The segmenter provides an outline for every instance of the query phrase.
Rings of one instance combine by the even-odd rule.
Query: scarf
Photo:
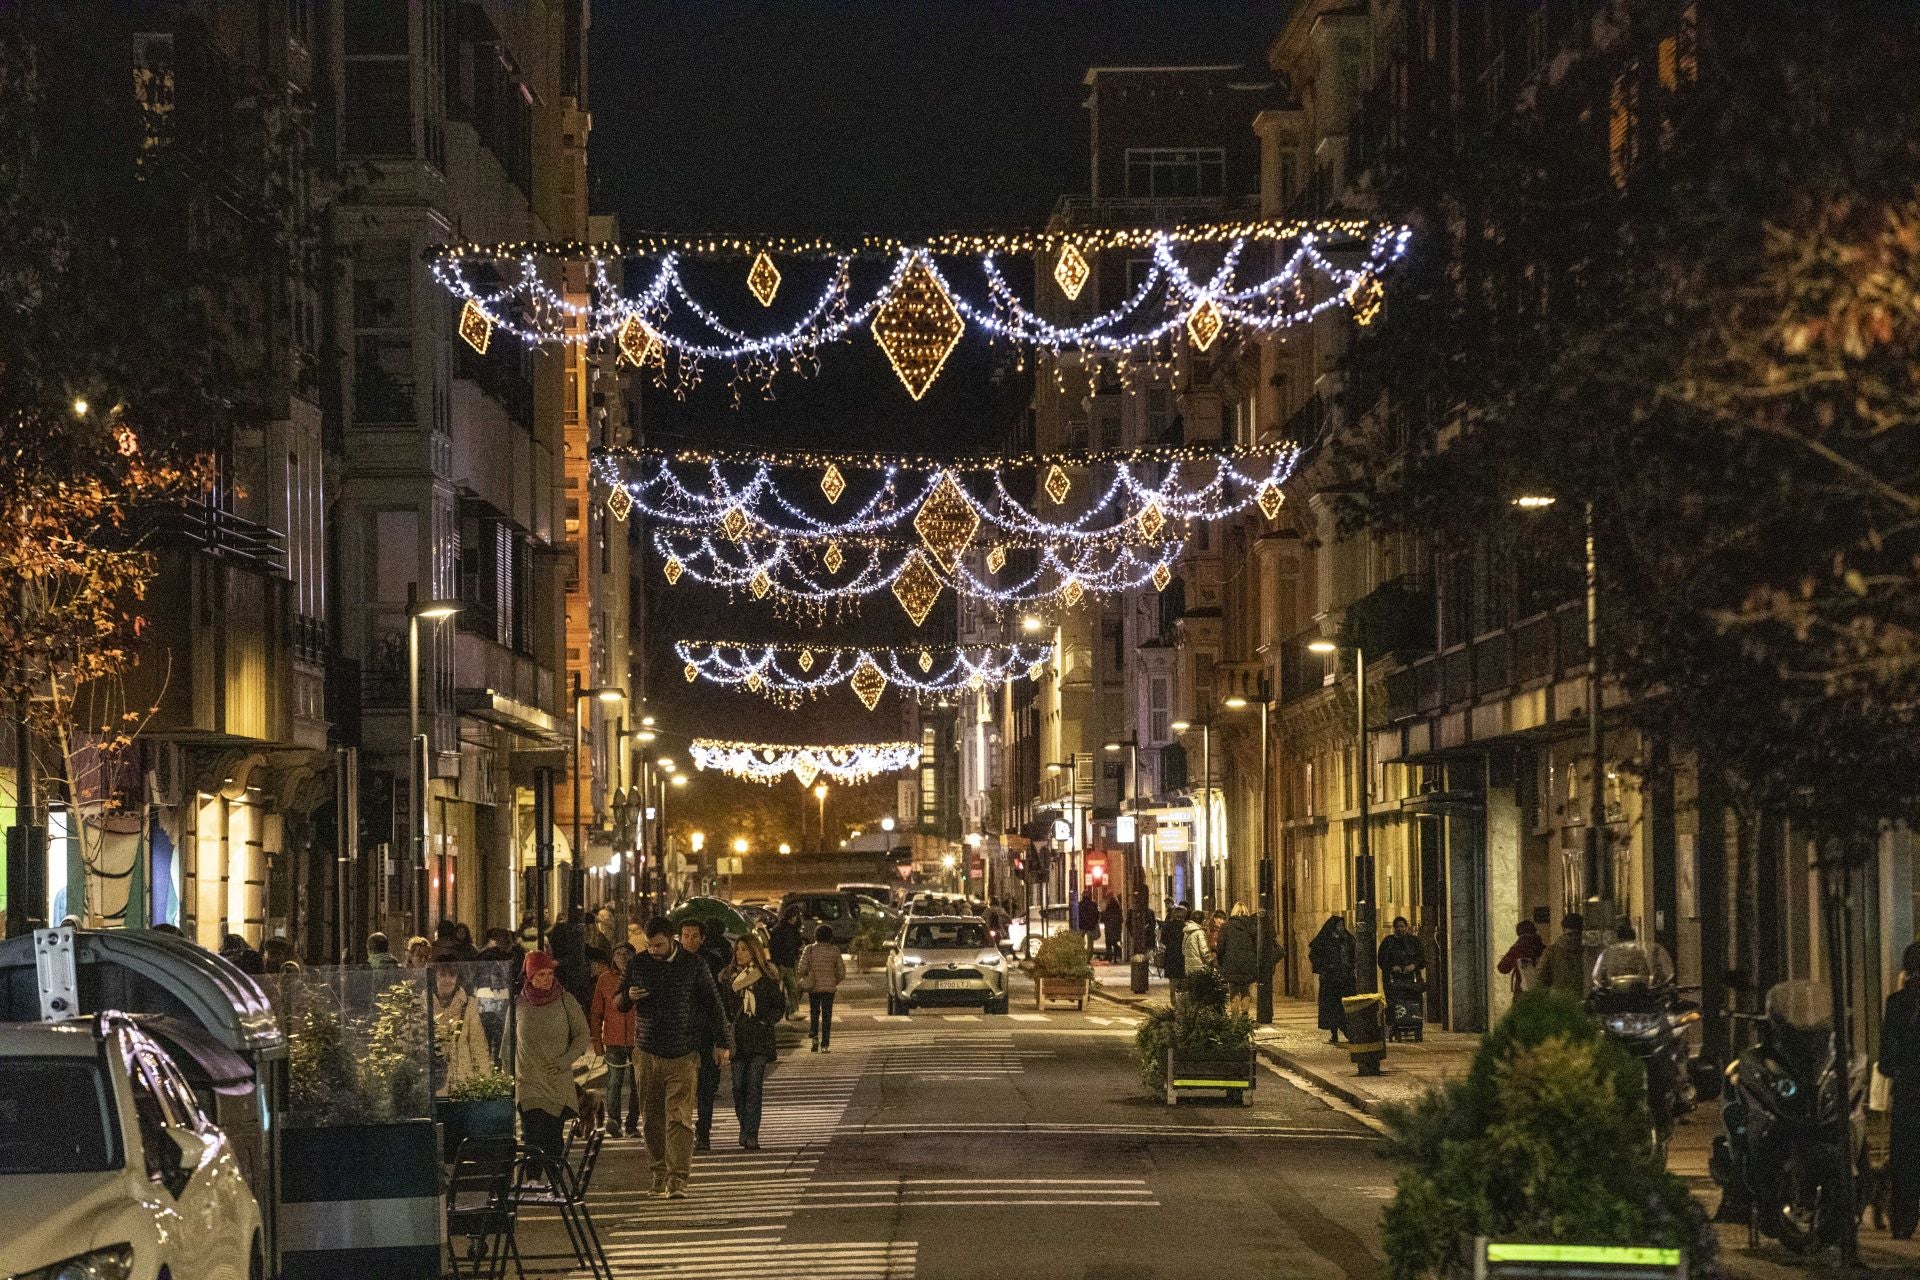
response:
[[[523,968],[523,982],[520,997],[523,1002],[536,1006],[544,1006],[557,1000],[564,991],[557,979],[557,967],[552,955],[538,951],[527,954]],[[535,987],[532,980],[535,974],[543,971],[556,972],[556,981],[544,990]]]
[[[762,974],[756,966],[742,970],[733,977],[731,987],[741,997],[743,1015],[750,1017],[756,1016],[757,1010],[756,1000],[753,989]]]

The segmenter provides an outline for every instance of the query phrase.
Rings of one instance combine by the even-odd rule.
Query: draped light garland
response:
[[[1357,219],[1310,222],[1254,219],[1167,228],[1076,228],[1040,234],[949,234],[916,244],[874,236],[842,244],[820,239],[643,236],[620,244],[514,242],[444,246],[431,258],[432,273],[462,303],[459,334],[483,355],[496,328],[531,344],[608,343],[682,396],[699,384],[705,364],[730,364],[735,395],[747,384],[768,390],[781,368],[810,373],[821,347],[867,328],[911,397],[920,399],[969,330],[1056,355],[1069,350],[1126,364],[1150,365],[1171,359],[1182,342],[1205,352],[1230,328],[1267,334],[1345,306],[1364,324],[1380,306],[1382,276],[1404,253],[1411,231],[1406,227]],[[1098,314],[1066,324],[1047,319],[1040,304],[1022,299],[1001,268],[1002,255],[1034,255],[1066,300],[1078,299],[1102,251],[1146,257],[1146,268],[1127,297]],[[824,280],[777,326],[753,332],[727,321],[689,285],[684,266],[713,259],[746,260],[740,288],[764,309],[774,305],[784,282],[806,266]],[[585,290],[570,295],[562,276],[585,280]]]
[[[913,742],[885,742],[826,746],[765,743],[697,738],[690,745],[689,755],[698,769],[710,769],[769,786],[791,773],[804,789],[821,776],[845,785],[856,784],[885,773],[908,771],[919,767],[922,747]]]
[[[688,679],[745,688],[788,708],[847,683],[870,712],[889,684],[922,699],[945,696],[963,690],[1036,675],[1053,653],[1048,643],[871,647],[725,641],[682,641],[674,645]]]

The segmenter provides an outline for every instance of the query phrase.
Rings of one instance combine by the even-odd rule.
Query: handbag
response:
[[[812,966],[811,960],[815,944],[808,944],[799,959],[798,970],[798,988],[804,992],[811,992],[813,988]]]

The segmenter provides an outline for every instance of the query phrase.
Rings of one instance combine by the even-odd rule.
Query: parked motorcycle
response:
[[[1724,1132],[1715,1139],[1709,1169],[1724,1193],[1717,1220],[1748,1223],[1750,1229],[1779,1240],[1790,1251],[1801,1252],[1841,1242],[1852,1206],[1843,1188],[1850,1168],[1860,1170],[1864,1149],[1868,1062],[1864,1055],[1852,1055],[1843,1072],[1835,1054],[1830,994],[1824,983],[1800,979],[1770,988],[1763,1016],[1741,1015],[1758,1023],[1760,1040],[1728,1067],[1722,1114]]]
[[[1671,1136],[1674,1123],[1694,1107],[1697,1095],[1687,1033],[1700,1019],[1699,1006],[1692,1001],[1680,999],[1676,988],[1634,976],[1604,981],[1589,997],[1589,1008],[1600,1020],[1607,1034],[1643,1064],[1646,1072],[1648,1105],[1652,1120],[1652,1143],[1658,1149],[1664,1149]]]

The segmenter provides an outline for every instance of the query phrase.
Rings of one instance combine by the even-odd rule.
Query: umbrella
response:
[[[688,899],[673,908],[668,917],[671,923],[678,925],[690,919],[710,925],[717,924],[727,936],[736,938],[749,932],[751,927],[747,920],[728,903],[712,897],[697,896]]]

